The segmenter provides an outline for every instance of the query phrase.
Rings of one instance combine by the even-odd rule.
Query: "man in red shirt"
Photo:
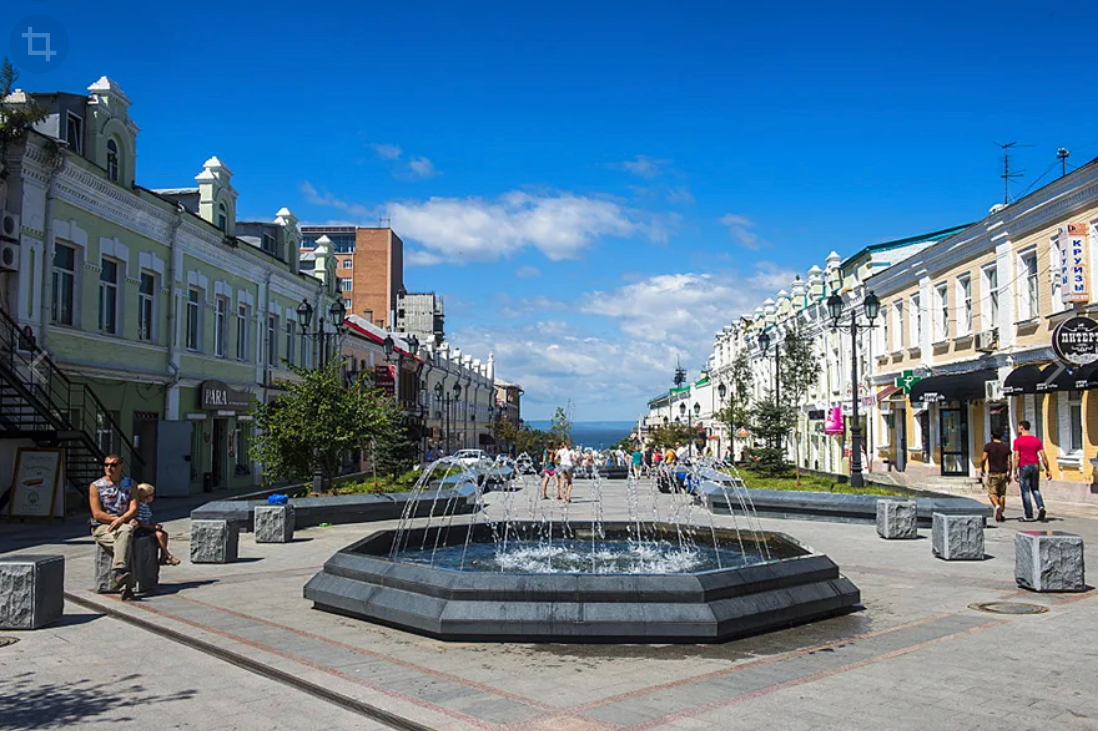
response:
[[[1046,521],[1046,511],[1039,487],[1039,465],[1044,467],[1046,479],[1051,479],[1049,465],[1041,439],[1030,434],[1030,422],[1022,419],[1018,426],[1019,436],[1014,439],[1013,450],[1015,454],[1014,465],[1014,479],[1019,482],[1026,522],[1032,520],[1031,494],[1038,508],[1038,521]]]

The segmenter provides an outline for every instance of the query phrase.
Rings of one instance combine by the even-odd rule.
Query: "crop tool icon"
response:
[[[52,50],[51,45],[51,34],[48,32],[34,32],[33,27],[28,26],[26,31],[20,35],[27,40],[27,55],[30,57],[43,57],[48,62],[52,60],[53,56],[57,55],[57,51]]]

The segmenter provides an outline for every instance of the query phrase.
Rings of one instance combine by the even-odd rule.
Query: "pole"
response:
[[[865,486],[862,474],[861,453],[861,430],[859,416],[859,399],[857,353],[857,336],[858,328],[856,312],[851,312],[851,323],[852,347],[851,355],[852,359],[852,415],[851,438],[851,468],[850,483],[852,487],[860,488]]]
[[[398,366],[396,371],[394,387],[394,396],[398,410],[403,410],[403,405],[401,399],[401,384],[402,366],[403,354],[398,351]]]

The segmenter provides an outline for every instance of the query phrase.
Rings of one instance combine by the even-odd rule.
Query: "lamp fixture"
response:
[[[303,299],[296,309],[299,324],[303,333],[306,332],[309,326],[313,312],[313,308],[306,299]]]

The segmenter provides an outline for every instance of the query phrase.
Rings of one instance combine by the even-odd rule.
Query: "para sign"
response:
[[[1088,225],[1084,223],[1069,223],[1061,227],[1059,239],[1061,292],[1062,301],[1066,303],[1086,303],[1090,302],[1088,276],[1089,263],[1088,242]]]

